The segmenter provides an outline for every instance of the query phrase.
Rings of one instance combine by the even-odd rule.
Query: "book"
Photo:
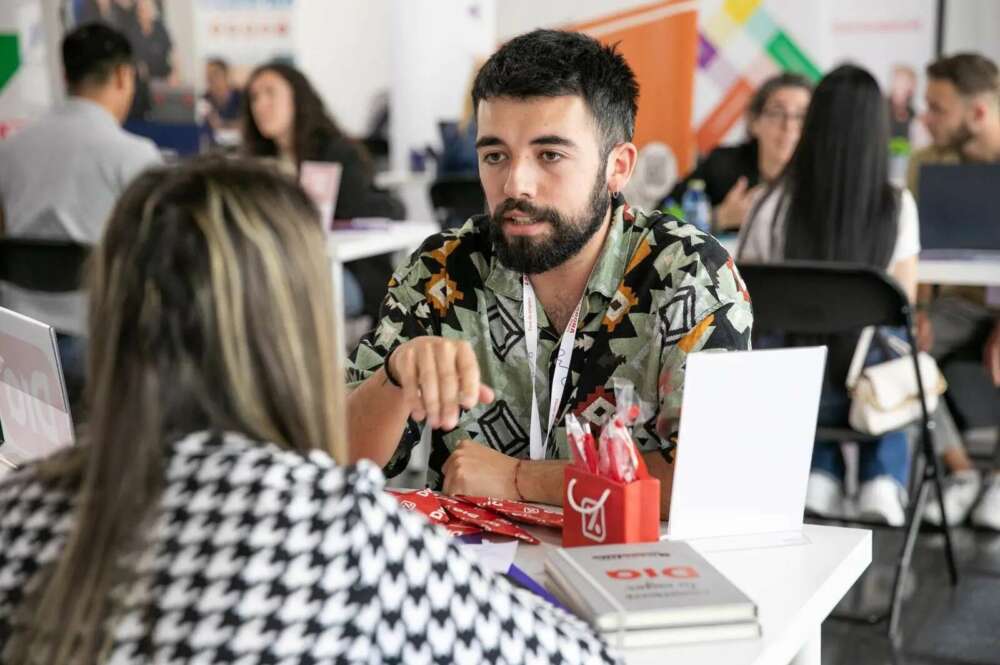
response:
[[[756,620],[743,622],[655,628],[624,630],[598,631],[611,647],[623,649],[638,649],[690,643],[720,641],[757,638],[761,635],[760,625]],[[556,584],[549,584],[549,588],[556,600],[569,611],[580,616],[582,611]]]
[[[601,632],[641,630],[746,623],[756,624],[757,607],[750,599],[686,543],[677,541],[553,549],[545,561],[545,570],[553,585],[577,613]]]

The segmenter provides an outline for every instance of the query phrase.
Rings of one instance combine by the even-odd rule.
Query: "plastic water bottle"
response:
[[[696,179],[689,182],[681,203],[684,214],[684,219],[701,231],[709,234],[710,228],[710,220],[711,210],[705,190],[705,181]]]

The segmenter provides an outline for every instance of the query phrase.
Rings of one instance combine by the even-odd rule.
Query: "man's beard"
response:
[[[542,273],[557,267],[576,255],[596,233],[602,225],[611,203],[611,197],[600,169],[592,189],[587,206],[581,215],[568,219],[553,208],[537,206],[523,199],[507,199],[496,207],[491,217],[490,233],[498,260],[509,269],[526,274]],[[519,211],[540,222],[548,222],[551,230],[546,238],[539,238],[520,236],[509,238],[503,233],[504,215],[514,211]]]
[[[960,125],[949,137],[946,147],[961,153],[965,147],[975,136],[967,124],[964,120]]]

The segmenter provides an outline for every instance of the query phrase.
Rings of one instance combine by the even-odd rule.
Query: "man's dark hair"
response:
[[[631,141],[634,131],[639,88],[633,72],[615,45],[605,46],[592,38],[579,33],[549,30],[536,30],[510,40],[488,59],[476,76],[472,91],[473,106],[476,110],[480,101],[501,97],[520,99],[577,95],[582,97],[593,115],[600,133],[605,153],[618,143]]]
[[[125,64],[133,65],[133,50],[126,36],[108,25],[98,22],[83,24],[69,32],[64,38],[61,45],[63,65],[67,84],[71,91],[77,89],[86,84],[101,85],[108,81],[116,67]]]
[[[216,67],[224,73],[229,73],[229,65],[228,61],[220,57],[210,57],[206,62],[207,65]]]
[[[929,78],[948,81],[952,83],[961,95],[965,97],[983,93],[989,93],[1000,94],[1000,78],[997,65],[989,59],[977,53],[961,53],[942,58],[928,65],[927,74]]]
[[[767,103],[772,95],[779,90],[787,88],[799,88],[811,93],[813,89],[813,84],[806,76],[793,72],[784,72],[768,79],[756,90],[748,106],[748,114],[751,120],[761,117]]]

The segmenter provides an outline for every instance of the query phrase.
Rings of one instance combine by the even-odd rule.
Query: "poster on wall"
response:
[[[181,57],[189,45],[184,41],[191,28],[184,19],[183,2],[165,3],[161,0],[71,0],[67,28],[95,21],[100,21],[115,27],[128,37],[133,49],[136,61],[136,93],[129,116],[130,122],[193,125],[195,120],[195,97],[192,72]]]
[[[885,0],[874,4],[866,0],[841,0],[829,6],[824,23],[828,62],[832,66],[848,60],[867,68],[879,82],[889,102],[890,126],[894,152],[907,153],[928,143],[930,139],[919,117],[923,107],[923,93],[926,83],[926,65],[934,58],[937,17],[935,0]]]
[[[743,137],[745,113],[754,91],[767,79],[784,71],[797,72],[816,82],[820,78],[822,65],[816,50],[816,2],[811,11],[803,12],[791,2],[702,0],[698,31],[698,55],[693,127],[698,154],[705,155],[719,144],[735,142]]]
[[[917,118],[925,65],[933,58],[936,12],[934,0],[887,0],[875,4],[867,0],[840,0],[836,2],[804,3],[794,0],[702,0],[698,25],[698,64],[695,89],[694,130],[698,153],[703,155],[719,144],[737,142],[745,137],[744,119],[748,103],[755,89],[770,77],[785,71],[798,72],[817,82],[826,70],[847,61],[866,67],[879,80],[892,111],[894,136],[901,142],[919,144],[926,139]]]
[[[294,0],[194,0],[194,23],[197,28],[196,40],[198,53],[204,62],[210,59],[222,59],[228,64],[235,82],[242,83],[251,70],[261,64],[272,61],[293,62],[295,49],[293,29]]]
[[[4,138],[49,108],[52,102],[52,94],[48,66],[48,59],[41,3],[25,0],[11,0],[12,5],[0,14],[0,139]]]

